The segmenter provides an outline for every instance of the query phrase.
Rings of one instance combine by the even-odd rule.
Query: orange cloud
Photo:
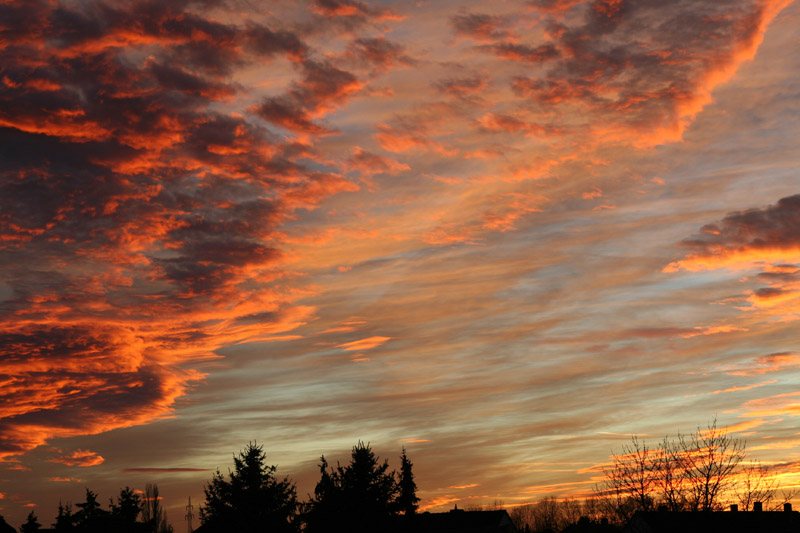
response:
[[[373,349],[382,345],[391,339],[391,337],[375,336],[337,345],[338,348],[341,348],[345,351],[356,351]]]
[[[422,501],[419,507],[419,512],[425,512],[432,509],[448,506],[453,503],[461,501],[461,498],[456,497],[451,495],[446,495],[442,496],[438,496],[429,500]]]
[[[377,21],[392,20],[401,20],[404,18],[389,9],[383,9],[364,3],[352,0],[314,0],[314,4],[313,8],[315,12],[326,17],[333,18],[343,17],[344,18],[367,19],[373,19]]]
[[[720,5],[697,3],[690,5],[662,4],[653,12],[635,3],[614,0],[591,2],[584,25],[552,24],[557,28],[549,33],[554,42],[536,46],[506,42],[498,35],[490,35],[492,44],[485,45],[485,50],[514,60],[536,63],[547,60],[554,65],[546,75],[537,77],[517,76],[512,86],[518,96],[588,116],[587,125],[595,139],[645,148],[680,140],[686,128],[711,100],[711,90],[730,79],[742,63],[753,58],[768,24],[791,0],[762,0],[734,13]],[[577,2],[569,2],[561,6],[552,2],[538,1],[532,5],[552,14],[562,14]],[[640,34],[637,47],[615,47],[615,37],[626,41]],[[681,29],[667,32],[667,27]]]
[[[253,340],[282,340],[299,337],[280,335],[307,322],[314,310],[292,303],[300,294],[276,288],[276,281],[292,275],[282,270],[287,258],[280,226],[301,210],[314,210],[325,197],[359,186],[326,168],[305,166],[297,160],[314,156],[314,150],[268,132],[255,116],[221,110],[245,88],[231,81],[233,72],[255,61],[285,58],[294,76],[284,84],[288,116],[323,128],[325,115],[345,103],[364,86],[357,76],[324,60],[311,60],[308,46],[296,34],[251,22],[221,23],[174,4],[129,3],[89,12],[98,31],[86,35],[82,7],[12,2],[5,5],[9,13],[26,13],[12,55],[2,48],[4,69],[0,100],[16,103],[0,112],[2,145],[15,146],[14,157],[4,164],[0,196],[0,250],[19,259],[3,266],[3,279],[16,295],[5,302],[0,318],[4,374],[0,397],[0,458],[8,460],[56,437],[87,435],[145,423],[169,414],[176,400],[205,375],[190,368],[193,363],[220,357],[213,352],[221,347]],[[88,454],[56,460],[88,464],[102,460]]]
[[[716,390],[711,394],[717,394],[742,391],[749,390],[767,385],[776,383],[778,380],[771,380],[756,384],[744,386],[735,387],[731,387],[726,389],[720,390]],[[732,430],[729,428],[725,428],[729,431]],[[738,429],[739,430],[743,429],[740,426]]]
[[[722,268],[733,270],[744,270],[758,265],[794,263],[800,261],[800,231],[800,195],[782,198],[777,204],[761,209],[754,209],[730,214],[721,221],[704,226],[698,235],[682,244],[693,251],[686,258],[669,264],[664,268],[664,272],[675,272],[680,270],[701,271]]]
[[[409,165],[365,151],[359,147],[354,147],[352,156],[348,159],[347,164],[348,168],[359,171],[362,175],[371,176],[378,174],[396,174],[403,171],[410,170]]]
[[[121,471],[128,473],[148,473],[169,472],[173,473],[192,472],[203,472],[212,471],[209,469],[187,468],[173,467],[162,468],[142,467],[137,468],[126,468]]]
[[[719,326],[698,326],[694,328],[694,331],[685,332],[680,335],[681,337],[688,338],[704,335],[714,335],[722,333],[739,332],[749,331],[747,330],[749,329],[741,327],[728,325],[723,325]]]
[[[50,459],[51,462],[58,462],[70,466],[88,467],[102,464],[106,460],[95,452],[87,450],[76,450],[76,451],[68,455]]]
[[[767,420],[761,419],[755,419],[741,422],[726,426],[725,429],[728,433],[739,433],[751,430],[765,424]]]
[[[794,416],[800,413],[800,399],[798,399],[799,393],[786,393],[769,397],[751,400],[745,403],[742,408],[745,412],[744,416],[753,417],[777,416],[788,415]]]
[[[750,364],[742,365],[742,367],[725,371],[731,375],[749,376],[758,375],[780,371],[781,369],[800,365],[800,358],[797,354],[786,352],[781,352],[762,356],[758,358]]]

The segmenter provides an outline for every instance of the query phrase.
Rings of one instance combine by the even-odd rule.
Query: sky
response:
[[[231,468],[233,455],[255,440],[305,499],[318,477],[319,457],[345,462],[359,439],[396,467],[403,446],[412,460],[423,510],[501,501],[510,506],[546,497],[590,494],[610,456],[635,434],[651,442],[716,421],[747,442],[750,457],[774,468],[786,488],[800,483],[800,334],[800,115],[800,3],[789,0],[508,0],[503,2],[308,0],[94,1],[4,0],[0,7],[0,514],[17,526],[32,509],[49,525],[59,501],[81,502],[87,486],[106,501],[124,487],[157,482],[172,523],[180,528],[187,498],[197,505],[214,470]]]

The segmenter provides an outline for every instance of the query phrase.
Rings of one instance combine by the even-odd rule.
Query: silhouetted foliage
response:
[[[396,515],[399,508],[397,497],[399,489],[394,472],[388,472],[388,459],[381,463],[367,443],[359,442],[352,450],[350,464],[345,467],[338,465],[336,469],[329,472],[324,455],[320,464],[321,478],[315,489],[315,495],[312,499],[305,514],[306,532],[349,531],[356,533],[386,530],[392,516]]]
[[[200,517],[203,524],[207,524],[213,531],[226,532],[295,532],[299,530],[297,515],[298,506],[295,487],[286,477],[282,480],[275,479],[276,466],[266,465],[266,457],[262,447],[251,442],[238,457],[234,456],[234,471],[230,472],[228,481],[218,470],[205,489],[205,505],[200,508]]]
[[[612,467],[605,471],[605,481],[595,489],[605,505],[606,514],[618,523],[626,522],[636,511],[651,511],[662,505],[671,511],[706,511],[721,510],[724,498],[733,494],[737,477],[745,480],[744,486],[740,486],[739,501],[747,507],[754,498],[769,499],[774,495],[774,486],[769,485],[765,471],[741,469],[746,453],[746,446],[743,440],[731,437],[725,429],[719,428],[715,419],[710,425],[687,436],[679,434],[673,439],[665,438],[655,451],[634,436],[629,445],[623,446],[622,453],[612,455]]]
[[[111,526],[115,532],[124,533],[135,533],[152,531],[152,525],[137,521],[137,519],[142,511],[143,507],[143,501],[139,494],[129,487],[120,490],[116,505],[111,498],[109,502],[110,510],[110,521]]]
[[[74,505],[79,509],[74,515],[74,522],[78,531],[87,532],[103,532],[108,531],[109,525],[109,513],[101,508],[101,506],[97,499],[97,494],[86,488],[86,501]]]
[[[59,501],[58,512],[55,522],[52,526],[57,533],[70,532],[75,530],[75,517],[72,511],[72,505],[68,502],[65,506]]]
[[[598,501],[592,497],[581,501],[574,499],[558,499],[553,496],[548,496],[537,502],[515,507],[510,510],[509,515],[517,530],[521,532],[539,533],[568,532],[595,532],[614,531],[614,528],[603,522],[604,518],[598,506]]]
[[[30,511],[27,517],[26,521],[20,528],[20,533],[34,533],[40,530],[42,526],[38,521],[34,511]]]
[[[158,485],[148,483],[145,488],[145,495],[141,505],[142,522],[146,525],[146,530],[150,533],[172,533],[172,527],[168,525],[166,513],[161,504]]]
[[[109,510],[102,509],[96,493],[87,488],[85,502],[75,504],[77,511],[73,512],[73,506],[69,502],[65,505],[59,502],[56,520],[52,527],[56,533],[108,533],[172,533],[172,528],[166,523],[166,516],[160,505],[157,486],[148,484],[144,499],[130,487],[122,488],[116,502],[109,498]],[[142,514],[143,521],[136,520]],[[151,519],[157,516],[157,520]]]
[[[116,505],[111,499],[109,503],[112,515],[118,522],[131,524],[136,523],[138,517],[142,509],[142,504],[141,497],[132,489],[127,486],[120,491]]]
[[[403,446],[401,458],[401,468],[399,476],[398,487],[399,493],[397,499],[399,510],[406,515],[411,515],[415,514],[420,500],[416,494],[417,488],[412,470],[413,465],[407,456],[405,448]]]
[[[0,516],[0,533],[17,533],[15,529],[10,525],[6,522],[3,516]]]

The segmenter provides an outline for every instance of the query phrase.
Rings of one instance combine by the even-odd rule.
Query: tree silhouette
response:
[[[70,532],[75,530],[75,517],[72,511],[72,505],[68,503],[64,505],[59,501],[58,512],[56,521],[53,525],[54,530],[58,533]]]
[[[120,491],[116,505],[111,498],[109,502],[110,510],[110,522],[113,526],[115,532],[123,532],[128,533],[152,531],[152,525],[147,523],[136,521],[143,508],[143,502],[141,497],[132,488],[126,487]],[[156,502],[157,500],[157,488],[156,490]]]
[[[635,435],[629,445],[622,446],[622,453],[612,455],[612,465],[609,469],[604,470],[605,478],[603,489],[609,509],[622,522],[626,522],[635,511],[649,511],[655,509],[656,491],[658,477],[657,470],[657,456],[648,446],[645,442],[639,441]]]
[[[405,448],[403,446],[401,458],[401,467],[398,484],[399,493],[397,500],[399,510],[406,515],[411,515],[415,514],[418,507],[417,505],[420,500],[416,495],[417,488],[412,470],[413,465],[407,456]]]
[[[157,484],[147,483],[145,489],[145,495],[141,505],[142,521],[146,527],[146,531],[153,533],[172,533],[172,527],[168,525],[166,512],[161,505],[161,500]]]
[[[97,494],[86,488],[86,498],[85,502],[74,504],[79,510],[74,514],[74,518],[76,526],[79,531],[94,532],[104,532],[108,530],[108,519],[109,513],[101,508],[100,504],[97,500]]]
[[[137,518],[141,511],[142,507],[141,497],[132,489],[127,486],[120,491],[116,505],[111,499],[109,503],[112,516],[116,518],[119,522],[126,523],[136,523]]]
[[[705,511],[718,510],[721,504],[720,497],[732,485],[736,469],[745,457],[745,444],[742,440],[731,437],[725,429],[717,428],[716,418],[705,430],[699,429],[688,438],[679,435],[679,440],[682,451],[683,468],[689,488],[691,509]]]
[[[352,450],[350,464],[345,467],[338,465],[336,469],[329,472],[324,457],[320,466],[321,478],[315,489],[315,496],[310,502],[305,516],[306,526],[305,533],[347,530],[356,533],[388,530],[390,518],[397,513],[398,507],[397,499],[398,487],[394,472],[388,472],[388,459],[381,463],[368,444],[360,441]]]
[[[31,510],[27,517],[26,521],[20,528],[20,533],[34,533],[40,530],[42,526],[39,522],[34,512]]]
[[[298,506],[294,484],[286,478],[279,480],[275,478],[276,466],[266,465],[266,456],[262,447],[251,442],[238,457],[234,456],[234,470],[230,472],[228,481],[218,470],[205,489],[205,504],[200,510],[200,517],[203,524],[208,524],[212,531],[245,533],[266,531],[278,533],[292,533],[299,530],[299,524],[296,518]]]
[[[643,442],[633,437],[630,445],[623,446],[622,453],[612,455],[612,466],[605,471],[605,480],[595,489],[605,505],[607,514],[619,522],[625,522],[637,511],[650,511],[662,504],[672,511],[710,511],[722,509],[723,497],[730,495],[746,452],[746,446],[743,440],[731,437],[724,428],[718,428],[715,419],[704,429],[698,427],[697,431],[688,436],[679,434],[673,439],[665,438],[657,450],[652,450]],[[750,477],[751,485],[744,490],[750,492],[741,503],[747,504],[753,496],[762,497],[774,493],[774,487],[763,486],[755,470],[749,474],[740,472]]]
[[[320,479],[315,486],[314,495],[306,505],[303,515],[304,526],[304,532],[309,533],[326,531],[329,524],[338,523],[342,520],[339,516],[343,510],[340,504],[341,491],[334,479],[336,475],[335,471],[328,472],[328,464],[323,454],[319,463]]]
[[[5,521],[4,517],[0,515],[0,533],[16,533],[16,530],[10,525]]]

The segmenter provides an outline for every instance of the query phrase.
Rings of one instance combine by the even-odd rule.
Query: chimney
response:
[[[733,512],[738,512],[738,505],[736,504],[731,504],[730,507],[730,511]]]
[[[756,512],[761,512],[762,510],[762,502],[754,502],[753,505],[753,511]]]
[[[787,502],[788,503],[784,503],[784,511],[787,512],[792,512],[792,504]]]

